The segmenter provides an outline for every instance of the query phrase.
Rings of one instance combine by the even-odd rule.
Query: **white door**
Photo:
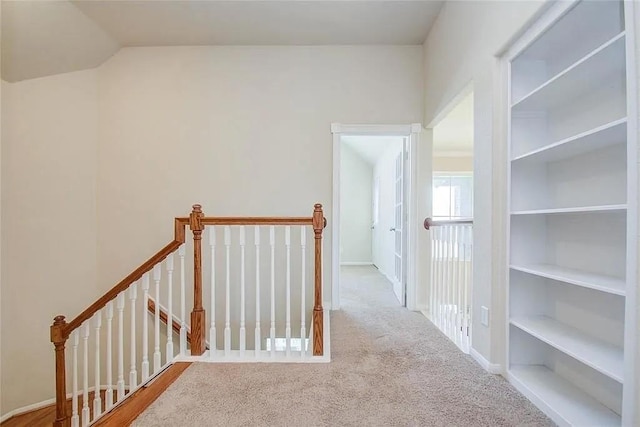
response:
[[[393,288],[396,296],[402,305],[406,305],[405,295],[404,262],[404,255],[405,251],[403,227],[404,229],[404,178],[404,162],[406,146],[406,140],[403,144],[403,149],[396,158],[395,165],[395,203],[394,207],[395,217],[394,226],[390,229],[394,234],[394,273]]]

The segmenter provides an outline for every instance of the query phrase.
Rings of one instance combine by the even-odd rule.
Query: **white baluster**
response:
[[[473,225],[468,225],[465,242],[465,275],[464,298],[464,326],[465,328],[464,335],[467,351],[469,351],[470,342],[469,329],[471,326],[471,317],[469,299],[469,292],[471,289],[472,271],[473,265],[471,259],[472,249],[471,242],[473,238]],[[469,262],[467,262],[467,257],[469,258]]]
[[[304,358],[306,353],[306,282],[306,227],[302,225],[301,230],[301,313],[301,327],[300,331],[301,349],[301,357]]]
[[[123,399],[125,395],[124,366],[124,320],[123,318],[125,302],[125,296],[123,291],[117,296],[116,303],[116,307],[118,314],[118,368],[117,391],[117,402]]]
[[[452,283],[452,307],[456,307],[452,311],[452,330],[454,342],[457,344],[461,344],[459,330],[459,317],[458,315],[460,306],[460,302],[458,298],[458,294],[460,282],[460,263],[459,240],[459,234],[460,226],[454,226],[453,231],[454,237],[453,235],[454,265],[454,279]]]
[[[271,357],[275,357],[276,351],[275,334],[276,330],[275,325],[275,226],[270,226],[270,242],[271,256],[270,260],[271,262],[271,271],[270,269],[271,277],[271,302],[270,307],[271,311],[270,316],[271,323],[270,328],[271,352]]]
[[[438,271],[437,294],[437,305],[436,309],[437,315],[437,325],[442,331],[443,324],[442,320],[443,306],[443,297],[444,269],[444,261],[445,263],[444,252],[443,227],[436,227],[437,242],[438,248]]]
[[[433,323],[438,326],[438,293],[439,271],[439,265],[440,259],[438,233],[438,227],[434,227],[432,230],[432,238],[434,242],[434,252],[435,256],[434,260],[435,264],[433,271],[434,272],[433,287],[433,309],[432,313],[433,319]]]
[[[183,244],[178,248],[178,253],[180,260],[180,319],[181,323],[180,328],[180,353],[183,357],[186,353],[187,343],[186,312],[186,307],[185,290],[186,286],[185,271],[185,245]]]
[[[447,293],[448,289],[447,285],[450,280],[449,269],[450,260],[449,257],[449,248],[448,239],[449,231],[447,226],[442,226],[443,238],[444,262],[444,272],[442,286],[442,331],[446,333],[447,325]]]
[[[431,284],[429,290],[429,312],[432,322],[435,318],[435,310],[434,312],[435,304],[435,297],[436,275],[436,262],[437,260],[436,255],[436,251],[434,233],[433,228],[430,233],[431,255]]]
[[[100,415],[102,411],[102,402],[100,392],[101,387],[100,362],[100,331],[102,324],[102,311],[98,310],[93,317],[95,332],[95,359],[94,372],[95,384],[93,404],[93,417],[94,419]]]
[[[78,349],[80,332],[77,328],[73,333],[73,341],[72,376],[72,408],[71,427],[79,427],[78,402]]]
[[[230,231],[230,226],[225,226],[224,233],[226,256],[226,270],[225,305],[225,319],[224,342],[224,352],[226,357],[230,356],[231,346],[230,312],[230,246],[231,242]]]
[[[153,269],[153,278],[155,285],[155,306],[154,331],[154,343],[153,366],[153,373],[155,374],[159,372],[161,368],[160,336],[160,292],[161,270],[161,264],[156,264]]]
[[[448,307],[449,307],[448,314],[448,327],[447,334],[455,344],[455,336],[454,315],[453,317],[455,303],[454,298],[454,289],[456,280],[455,255],[455,233],[456,227],[451,225],[449,240],[450,244],[451,256],[451,264],[450,268],[451,274],[450,280],[448,284],[448,296],[449,300]]]
[[[453,291],[452,293],[453,287],[452,285],[455,279],[454,274],[454,258],[453,246],[454,242],[453,238],[454,232],[452,226],[448,226],[448,239],[449,261],[449,279],[447,282],[447,330],[446,334],[450,337],[452,336],[452,317],[451,317],[453,302]]]
[[[245,354],[246,346],[246,336],[245,313],[245,245],[246,241],[245,236],[245,227],[240,225],[240,249],[241,253],[240,289],[240,325],[239,342],[240,355],[242,358]]]
[[[215,247],[216,239],[215,226],[209,226],[209,242],[211,258],[211,305],[211,314],[210,312],[211,324],[209,334],[209,346],[210,348],[209,355],[212,360],[216,357],[217,347],[217,337],[215,321],[216,317],[215,305],[216,301],[215,297],[216,291],[216,279],[215,256]]]
[[[174,355],[173,344],[173,300],[173,295],[172,291],[173,283],[174,257],[171,253],[166,260],[166,264],[168,288],[168,301],[167,308],[168,312],[167,319],[167,332],[166,355],[166,363],[170,363],[173,359]]]
[[[458,271],[459,277],[457,289],[457,333],[459,337],[460,346],[463,346],[463,312],[463,288],[465,284],[465,278],[464,274],[465,262],[462,256],[464,243],[464,232],[467,226],[463,225],[459,228],[457,243],[458,259]]]
[[[286,356],[290,358],[291,352],[291,276],[291,250],[291,227],[286,225],[285,230],[286,261],[286,320],[285,325],[286,347]]]
[[[90,423],[89,395],[89,356],[88,340],[90,333],[90,328],[89,321],[85,321],[81,328],[83,343],[83,396],[82,419],[82,425],[86,426]]]
[[[129,296],[131,308],[130,335],[130,361],[129,384],[129,389],[132,390],[137,387],[137,374],[136,365],[137,361],[136,352],[136,310],[137,288],[138,284],[136,282],[131,285],[129,292]]]
[[[107,334],[107,340],[106,355],[107,361],[106,365],[107,387],[105,396],[106,404],[106,410],[110,410],[113,405],[113,387],[112,383],[113,379],[112,374],[112,339],[113,341],[112,332],[113,310],[113,301],[109,301],[106,306]]]
[[[142,372],[142,381],[144,382],[148,379],[150,374],[148,353],[149,349],[148,322],[149,315],[148,311],[149,301],[149,292],[150,284],[149,273],[147,272],[143,274],[142,280],[143,300],[143,314],[142,318],[143,322],[142,331],[142,362],[141,366]],[[158,308],[156,304],[156,310]]]
[[[260,238],[260,227],[255,225],[254,231],[254,235],[256,267],[256,315],[255,338],[255,343],[254,345],[256,358],[260,358],[261,350],[261,336],[260,313],[260,258],[259,254]]]

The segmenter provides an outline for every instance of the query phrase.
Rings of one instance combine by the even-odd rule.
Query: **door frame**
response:
[[[420,123],[393,125],[366,125],[331,123],[331,130],[333,140],[332,209],[332,238],[331,257],[332,261],[331,278],[332,293],[331,304],[331,309],[336,310],[340,309],[340,206],[340,146],[342,136],[354,135],[363,136],[391,136],[408,137],[406,166],[408,171],[404,174],[405,182],[406,206],[405,210],[406,214],[405,228],[407,238],[405,239],[406,267],[404,274],[406,302],[406,307],[413,311],[417,310],[416,298],[417,290],[416,269],[417,257],[417,194],[415,190],[417,186],[417,148],[422,127]]]

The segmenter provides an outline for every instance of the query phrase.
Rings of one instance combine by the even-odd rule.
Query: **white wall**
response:
[[[20,326],[2,329],[2,415],[18,407],[53,398],[53,352],[48,329],[55,314],[62,313],[71,318],[172,239],[172,217],[187,215],[192,203],[201,202],[207,215],[260,215],[311,216],[314,202],[324,203],[329,226],[325,232],[325,301],[330,300],[331,194],[332,146],[331,123],[410,123],[420,121],[422,113],[423,51],[419,46],[372,46],[364,47],[188,47],[123,49],[98,69],[3,85],[2,148],[2,323]]]
[[[379,179],[380,196],[379,219],[376,231],[377,235],[376,242],[374,246],[374,260],[379,270],[393,282],[395,274],[395,233],[389,230],[395,226],[395,164],[397,156],[402,152],[402,141],[400,138],[397,142],[391,143],[375,164],[373,173],[374,179]]]
[[[372,232],[371,228],[372,222],[372,183],[373,169],[371,165],[344,142],[341,146],[340,204],[341,210],[340,227],[341,233],[340,246],[340,263],[372,263]]]
[[[99,296],[96,287],[96,192],[97,100],[96,70],[89,70],[15,83],[2,82],[2,279],[1,323],[2,327],[2,353],[1,413],[5,414],[18,407],[52,398],[54,394],[54,352],[49,337],[49,327],[55,315],[62,314],[72,317],[78,314]]]
[[[315,202],[323,202],[329,225],[325,231],[325,301],[330,299],[331,195],[332,149],[330,123],[409,123],[420,118],[422,110],[422,50],[418,47],[386,47],[188,47],[123,49],[100,69],[100,110],[101,122],[98,177],[99,239],[98,251],[100,284],[106,287],[135,267],[146,257],[170,240],[172,231],[170,217],[187,214],[192,203],[201,202],[207,215],[310,215]],[[136,240],[123,247],[120,242],[129,240],[136,235]]]
[[[433,172],[473,172],[473,156],[465,157],[440,157],[434,152],[433,163]]]
[[[503,208],[500,203],[505,194],[499,189],[492,191],[494,180],[498,179],[504,168],[499,167],[494,158],[494,144],[503,143],[497,139],[498,129],[493,127],[496,117],[493,113],[498,94],[495,72],[497,68],[495,55],[543,6],[543,1],[521,1],[515,2],[484,1],[480,2],[446,2],[424,45],[425,59],[425,108],[424,123],[429,124],[444,113],[451,102],[469,83],[473,81],[474,99],[474,183],[475,187],[474,208],[474,251],[473,328],[472,347],[492,363],[502,363],[504,358],[504,291],[497,280],[502,264],[499,247],[503,226],[498,222]],[[490,329],[479,324],[480,306],[488,306],[491,310]]]

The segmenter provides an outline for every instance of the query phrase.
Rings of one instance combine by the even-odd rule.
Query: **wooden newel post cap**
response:
[[[204,215],[202,211],[202,206],[199,204],[194,204],[192,207],[192,211],[190,215],[190,229],[193,231],[202,231],[204,228],[202,224],[201,219]]]
[[[64,327],[66,324],[65,316],[59,315],[54,318],[54,322],[50,330],[51,335],[50,335],[52,343],[58,343],[66,341],[66,338],[64,332]]]
[[[321,233],[325,223],[324,220],[323,212],[322,208],[322,204],[318,203],[314,205],[313,220],[313,227],[316,233],[316,234]]]

